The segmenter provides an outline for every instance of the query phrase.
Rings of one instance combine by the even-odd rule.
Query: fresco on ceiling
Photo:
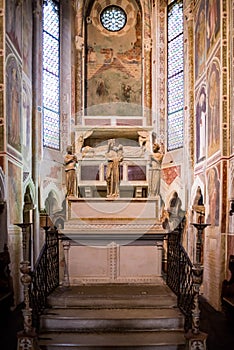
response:
[[[21,150],[21,134],[22,136],[21,129],[21,77],[17,63],[15,58],[12,56],[7,60],[6,75],[6,103],[7,117],[8,143],[12,146],[19,151]]]
[[[196,158],[197,162],[199,162],[205,159],[206,153],[206,108],[207,110],[206,101],[206,94],[205,87],[202,87],[202,88],[199,92],[197,99],[196,106]]]
[[[219,34],[220,34],[220,0],[207,0],[206,14],[207,24],[206,22],[207,49],[208,55],[212,47],[215,43]]]
[[[220,146],[220,72],[216,63],[213,63],[210,70],[208,78],[208,92],[207,90],[208,98],[208,156],[210,156],[219,150]]]
[[[86,95],[87,114],[92,115],[140,115],[139,108],[141,104],[142,80],[142,70],[141,53],[142,49],[141,26],[141,17],[138,13],[136,24],[127,32],[123,36],[113,35],[105,35],[90,23],[88,27],[87,55],[86,62],[87,86]]]

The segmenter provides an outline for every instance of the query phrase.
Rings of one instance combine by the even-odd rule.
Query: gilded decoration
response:
[[[227,170],[227,162],[225,159],[222,163],[223,170],[222,175],[223,173],[222,180],[222,204],[221,209],[222,207],[222,211],[221,216],[222,214],[221,223],[221,232],[227,232],[227,225],[228,223],[226,218],[227,208],[227,202],[228,192],[227,183],[228,179]]]
[[[231,149],[233,153],[234,147],[234,115],[233,111],[234,105],[234,94],[230,94],[230,96],[232,96],[230,101],[231,107],[230,115],[231,117],[231,123],[230,121],[231,129]],[[230,33],[232,33],[230,36],[230,41],[232,44],[233,46],[234,42],[234,16],[231,16],[232,21],[231,19],[230,23],[231,23]],[[230,73],[231,76],[234,77],[234,58],[233,53],[230,58],[233,60],[230,63],[230,67],[232,67],[232,69]],[[231,7],[230,9],[234,14],[234,1],[232,1],[232,7],[230,6]]]
[[[75,11],[75,45],[77,52],[76,50],[75,69],[75,87],[74,85],[75,91],[75,114],[76,118],[75,123],[77,124],[81,124],[81,118],[79,117],[83,112],[82,113],[83,107],[83,93],[82,86],[83,82],[82,78],[83,64],[83,57],[84,40],[82,36],[83,28],[83,14],[82,16],[83,8],[83,1],[78,0],[74,0],[73,3],[73,7]]]
[[[229,119],[230,112],[229,103],[230,105],[229,94],[229,82],[228,84],[229,77],[228,73],[229,59],[229,53],[228,55],[229,50],[227,36],[228,19],[227,10],[227,4],[226,0],[222,2],[223,9],[222,16],[222,82],[222,100],[223,132],[222,136],[223,140],[223,154],[224,156],[228,156],[229,150],[229,128],[227,128],[227,124]]]
[[[151,23],[150,19],[151,15],[151,8],[149,0],[145,0],[144,3],[144,71],[145,81],[144,106],[147,110],[147,111],[151,110],[152,106],[152,97],[151,72],[152,67],[151,56],[152,49],[151,38]],[[147,115],[147,125],[150,125],[152,122],[152,117],[151,115]]]
[[[82,104],[83,99],[82,86],[82,61],[83,63],[82,56],[82,51],[77,50],[76,55],[76,71],[75,84],[76,98],[75,109],[76,121],[75,119],[76,124],[80,124],[81,123],[81,119],[78,117],[81,115],[83,107],[83,102]]]
[[[4,118],[5,117],[4,112],[4,98],[5,90],[4,92],[5,86],[4,71],[5,67],[4,63],[5,61],[4,42],[3,38],[5,37],[4,26],[4,20],[5,22],[4,14],[4,10],[3,5],[4,7],[4,2],[1,1],[0,4],[1,8],[0,9],[0,151],[4,151],[4,136],[3,136],[5,131]]]
[[[165,128],[166,106],[166,83],[165,79],[166,65],[167,67],[166,60],[166,51],[165,34],[166,12],[166,6],[167,4],[165,0],[161,0],[159,4],[158,10],[159,32],[160,32],[159,37],[159,59],[160,69],[159,82],[158,87],[159,85],[160,107],[160,135],[164,135],[165,133]]]

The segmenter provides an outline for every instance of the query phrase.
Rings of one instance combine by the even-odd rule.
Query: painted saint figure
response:
[[[64,162],[66,177],[66,184],[67,192],[66,196],[74,196],[75,194],[76,173],[76,166],[78,162],[76,155],[73,154],[72,150],[72,146],[68,146],[67,149],[67,153],[64,158]]]
[[[107,190],[107,198],[118,198],[119,196],[120,173],[120,163],[123,159],[123,148],[120,144],[117,148],[115,145],[115,140],[111,138],[108,142],[108,150],[106,154],[107,164],[106,174]]]
[[[164,154],[163,146],[162,148],[157,142],[153,146],[153,154],[150,155],[150,160],[149,179],[149,197],[154,197],[160,194],[161,171],[161,165],[163,160]],[[160,152],[160,148],[162,149]]]

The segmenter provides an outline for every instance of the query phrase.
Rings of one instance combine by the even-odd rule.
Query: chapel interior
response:
[[[69,288],[83,286],[106,287],[121,286],[148,286],[164,284],[170,269],[168,260],[174,253],[168,254],[170,235],[180,227],[180,243],[192,264],[203,272],[198,291],[214,310],[222,311],[224,297],[229,296],[228,307],[234,312],[234,93],[234,1],[200,0],[0,0],[0,271],[0,310],[13,309],[24,303],[29,308],[27,299],[30,289],[22,277],[33,275],[45,245],[49,231],[58,235],[58,245],[45,264],[57,264],[59,277],[55,287]],[[67,169],[65,160],[69,148],[75,160],[74,168]],[[107,157],[111,147],[119,159],[114,162]],[[27,334],[27,317],[24,313],[24,329]],[[18,343],[18,350],[28,349]]]

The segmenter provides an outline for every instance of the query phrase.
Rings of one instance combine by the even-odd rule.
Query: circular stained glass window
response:
[[[115,32],[121,30],[125,26],[127,18],[125,11],[121,8],[117,6],[112,5],[107,7],[101,12],[100,19],[103,26],[103,27],[109,31]]]

